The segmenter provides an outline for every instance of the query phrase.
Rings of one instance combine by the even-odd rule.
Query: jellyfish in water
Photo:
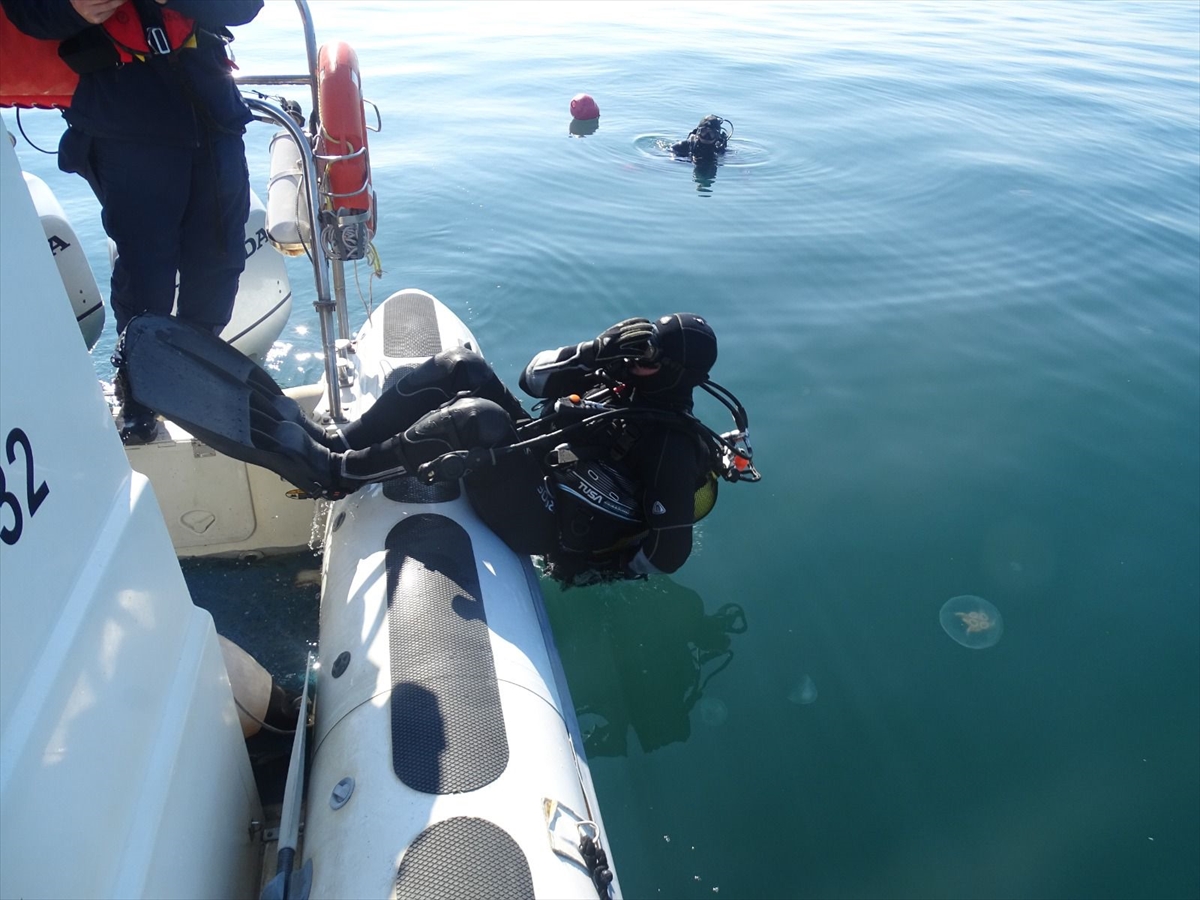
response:
[[[991,603],[977,596],[965,595],[952,598],[943,605],[940,612],[940,623],[945,632],[959,644],[972,649],[983,649],[996,645],[1003,633],[1003,620],[999,611]]]
[[[728,710],[724,702],[715,698],[704,697],[700,699],[696,705],[696,709],[700,719],[706,726],[714,727],[722,725],[728,719]]]
[[[816,685],[811,676],[805,674],[797,685],[788,693],[788,700],[792,703],[798,705],[808,705],[813,703],[817,700],[818,694]]]

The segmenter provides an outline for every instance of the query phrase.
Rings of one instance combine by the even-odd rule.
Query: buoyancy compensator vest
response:
[[[709,379],[698,386],[725,406],[733,416],[736,429],[718,434],[687,410],[632,403],[621,394],[621,384],[599,386],[585,396],[573,395],[535,405],[541,415],[516,426],[517,442],[501,447],[450,451],[417,467],[417,477],[427,483],[457,479],[492,466],[512,453],[537,459],[545,475],[546,499],[557,520],[560,551],[543,555],[543,572],[567,586],[631,577],[622,564],[623,550],[650,532],[643,509],[644,490],[622,459],[642,426],[665,427],[694,437],[698,463],[693,505],[693,524],[708,514],[715,505],[719,480],[757,482],[761,477],[753,464],[746,411],[732,393]]]
[[[582,422],[593,424],[586,439],[557,444],[544,458],[547,482],[553,494],[563,549],[575,553],[607,554],[643,539],[649,529],[642,506],[643,486],[622,461],[638,439],[644,426],[665,427],[687,434],[695,440],[694,451],[699,462],[694,504],[693,523],[705,517],[716,503],[718,459],[695,417],[663,410],[640,409],[626,405],[611,391],[604,388],[589,393],[587,400],[574,395],[558,400],[539,423],[566,421],[565,431],[572,432],[571,419],[582,414]]]
[[[547,455],[547,484],[551,488],[562,549],[575,553],[606,554],[627,545],[645,534],[647,528],[640,502],[642,487],[623,466],[611,459],[607,448],[574,446],[562,443]]]

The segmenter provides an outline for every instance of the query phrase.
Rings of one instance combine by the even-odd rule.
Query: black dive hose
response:
[[[739,431],[744,432],[748,430],[748,414],[743,406],[733,393],[721,385],[711,380],[707,380],[699,386],[724,405],[730,412],[733,417]]]
[[[547,420],[577,412],[585,417],[553,430],[502,447],[451,451],[419,466],[416,475],[425,483],[456,480],[476,469],[488,465],[495,465],[499,458],[519,453],[528,455],[551,446],[569,435],[591,429],[615,419],[628,419],[656,421],[669,427],[703,433],[711,442],[735,454],[739,453],[733,442],[716,432],[690,413],[649,408],[621,408],[597,410],[590,406],[575,410],[567,407],[541,419],[534,420],[518,428],[518,434],[523,430],[532,430]],[[747,426],[747,417],[744,409],[732,394],[721,386],[715,385],[728,399],[710,388],[707,382],[700,385],[729,408],[740,431],[744,432]]]
[[[567,435],[588,430],[615,418],[669,419],[676,420],[677,414],[651,409],[609,409],[600,411],[582,410],[586,417],[546,433],[539,434],[512,444],[494,448],[451,451],[419,466],[417,472],[418,478],[426,483],[455,480],[484,465],[494,465],[501,457],[518,454],[530,454],[543,449],[548,449]],[[518,431],[532,429],[551,418],[547,417],[522,426]],[[551,415],[557,416],[565,413],[558,412]]]

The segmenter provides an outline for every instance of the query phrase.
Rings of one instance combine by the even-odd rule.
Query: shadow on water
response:
[[[546,579],[542,585],[548,611],[571,689],[588,756],[624,756],[630,753],[630,730],[644,753],[690,738],[693,709],[707,722],[715,711],[725,710],[719,701],[700,703],[711,680],[730,665],[734,657],[733,637],[748,630],[742,607],[730,602],[707,614],[700,594],[662,578],[650,581],[607,585],[565,592]]]

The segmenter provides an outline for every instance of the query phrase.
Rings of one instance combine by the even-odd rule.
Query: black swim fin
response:
[[[285,395],[268,373],[243,354],[211,333],[169,316],[143,314],[130,321],[120,339],[113,359],[133,399],[171,420],[222,454],[272,470],[293,484],[316,496],[336,496],[342,493],[334,479],[334,463],[325,430],[310,419],[296,401]]]

